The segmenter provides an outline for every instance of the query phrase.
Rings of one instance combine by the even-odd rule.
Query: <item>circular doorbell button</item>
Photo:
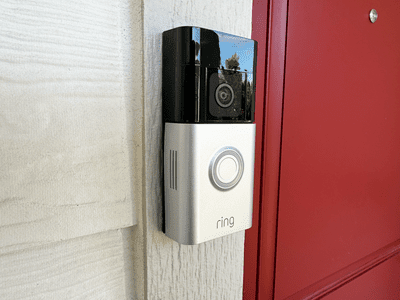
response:
[[[231,155],[227,155],[220,159],[217,166],[217,174],[220,180],[225,183],[228,183],[232,181],[236,178],[238,171],[238,162],[236,158]]]
[[[209,170],[209,174],[211,182],[218,188],[223,190],[227,190],[232,188],[238,184],[243,174],[244,164],[242,156],[238,149],[231,147],[222,147],[216,154],[212,159],[210,163]]]

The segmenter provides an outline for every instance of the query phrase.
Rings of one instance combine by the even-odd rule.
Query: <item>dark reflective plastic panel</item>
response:
[[[198,122],[221,122],[225,123],[234,122],[254,122],[255,75],[257,42],[253,40],[216,31],[195,27],[180,27],[163,32],[163,105],[165,122],[187,122],[191,123]]]

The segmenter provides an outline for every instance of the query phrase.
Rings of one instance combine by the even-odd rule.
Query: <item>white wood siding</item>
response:
[[[22,248],[134,225],[136,221],[133,204],[133,128],[134,124],[133,101],[131,32],[127,20],[142,17],[134,15],[127,16],[126,3],[115,1],[57,1],[51,0],[29,1],[10,1],[0,2],[0,197],[0,254]],[[141,141],[141,114],[139,120],[135,120]],[[141,60],[136,65],[142,66]]]
[[[143,244],[141,225],[120,229],[142,221],[140,206],[134,206],[134,201],[143,196],[143,167],[142,24],[142,1],[40,1],[4,1],[0,3],[0,299],[143,299]]]
[[[120,230],[116,230],[44,245],[10,253],[0,256],[0,299],[8,300],[77,299],[87,300],[98,299],[132,299],[133,293],[129,284],[133,276],[130,233],[133,229],[124,229],[124,234]]]

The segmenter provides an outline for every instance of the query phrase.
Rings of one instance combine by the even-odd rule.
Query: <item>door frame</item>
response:
[[[274,282],[276,247],[277,217],[279,193],[279,187],[283,101],[286,47],[287,17],[288,0],[282,0],[276,1],[271,0],[267,1],[253,1],[253,21],[252,38],[258,41],[258,51],[256,79],[256,107],[255,120],[257,125],[254,194],[253,223],[252,228],[246,231],[245,240],[244,277],[243,299],[247,300],[254,299],[261,300],[274,299]],[[259,249],[267,249],[261,257]]]

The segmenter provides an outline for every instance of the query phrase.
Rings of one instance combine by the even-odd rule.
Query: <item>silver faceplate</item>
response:
[[[197,124],[165,123],[164,152],[164,175],[166,235],[182,244],[193,245],[250,228],[252,224],[252,215],[254,167],[255,133],[255,124]],[[240,179],[232,188],[225,190],[217,187],[210,176],[210,168],[218,154],[227,147],[231,147],[240,153],[243,160],[243,168]]]

